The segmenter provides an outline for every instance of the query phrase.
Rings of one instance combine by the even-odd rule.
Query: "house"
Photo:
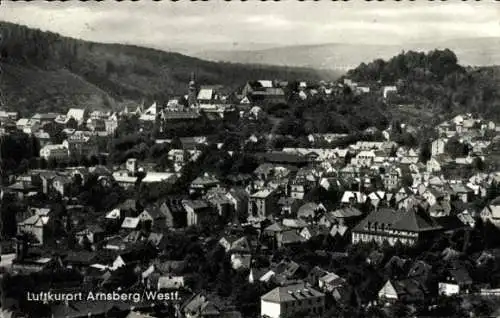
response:
[[[319,285],[319,279],[324,276],[328,274],[328,271],[327,271],[320,267],[319,266],[315,266],[308,274],[307,279],[306,277],[306,282],[310,284],[314,287],[320,286]]]
[[[39,245],[43,245],[50,237],[54,228],[54,225],[51,218],[48,214],[36,214],[32,216],[17,224],[17,233],[29,233],[33,235],[37,240]]]
[[[70,109],[69,109],[66,115],[66,120],[68,120],[72,118],[80,125],[85,121],[88,114],[86,110],[84,109],[72,108]]]
[[[216,216],[215,212],[213,210],[210,206],[207,201],[203,200],[182,200],[182,204],[187,214],[187,226],[199,225],[205,222],[210,222],[211,219]]]
[[[239,237],[224,236],[219,240],[219,244],[224,248],[226,252],[248,253],[252,252],[251,251],[251,248],[247,238],[243,236],[238,238]]]
[[[452,183],[451,185],[450,183],[451,192],[451,196],[463,202],[463,203],[467,203],[473,197],[474,191],[467,186],[462,183]]]
[[[214,176],[207,173],[202,174],[204,175],[198,177],[194,180],[192,182],[189,190],[191,194],[197,193],[200,194],[205,194],[210,188],[217,187],[220,185],[220,181]]]
[[[383,89],[383,98],[386,99],[392,95],[397,93],[398,91],[396,86],[384,86]]]
[[[289,197],[281,197],[278,202],[278,204],[281,216],[287,217],[296,216],[299,208],[302,204],[302,200],[297,199]]]
[[[484,223],[488,221],[491,222],[494,226],[500,227],[500,197],[499,197],[490,202],[482,211],[481,210],[480,217]]]
[[[177,276],[169,275],[167,276],[160,276],[158,279],[157,288],[159,291],[162,290],[166,290],[170,291],[179,290],[184,288],[185,284],[184,276]]]
[[[33,134],[35,138],[39,141],[40,147],[42,148],[51,143],[51,137],[49,133],[44,131],[38,131]]]
[[[447,198],[446,194],[434,188],[428,188],[427,190],[422,193],[422,196],[430,206],[432,206],[438,202],[438,201],[447,199]]]
[[[231,254],[231,264],[233,269],[236,270],[247,270],[251,268],[252,255],[248,254],[244,254],[235,253]]]
[[[435,157],[433,157],[429,159],[426,164],[426,168],[427,172],[432,173],[436,172],[440,172],[442,169],[442,163]]]
[[[261,317],[280,318],[299,313],[306,313],[310,315],[318,317],[323,314],[325,307],[325,295],[322,293],[312,288],[308,288],[303,284],[297,284],[285,286],[277,287],[269,292],[261,296]]]
[[[432,157],[437,156],[441,154],[445,153],[445,146],[448,141],[448,139],[444,138],[438,138],[431,143],[431,155]]]
[[[188,318],[203,318],[220,317],[222,311],[216,305],[205,296],[201,294],[196,294],[190,298],[181,306],[180,310],[184,317]]]
[[[321,290],[325,292],[332,292],[336,289],[343,287],[346,283],[345,279],[342,278],[336,274],[331,272],[328,272],[324,274],[326,275],[321,276],[318,280],[318,285]]]
[[[380,245],[385,241],[391,245],[399,242],[405,245],[414,245],[420,240],[429,238],[436,232],[441,230],[441,226],[429,216],[418,209],[411,209],[407,211],[397,211],[393,209],[385,208],[381,208],[371,213],[357,225],[352,229],[352,243],[355,244],[359,242],[369,242],[373,241]]]
[[[247,191],[243,188],[233,187],[226,194],[226,195],[230,202],[232,206],[235,213],[237,219],[246,219],[248,215],[248,207],[249,195]]]
[[[450,296],[462,293],[468,293],[473,282],[467,270],[464,267],[460,266],[459,267],[448,269],[445,274],[445,277],[439,282],[438,287],[438,291],[440,295]]]
[[[387,190],[391,190],[396,189],[399,187],[402,175],[401,169],[396,167],[391,167],[384,176],[383,179],[384,186]]]
[[[139,228],[140,223],[140,219],[137,217],[125,217],[121,226],[122,229],[129,230],[138,230]]]
[[[275,189],[271,189],[267,188],[252,194],[249,199],[248,204],[248,211],[249,217],[261,218],[265,218],[270,215],[277,212],[278,208],[279,192]]]
[[[136,183],[137,183],[138,177],[133,175],[130,175],[129,171],[125,170],[120,170],[122,171],[117,171],[113,172],[112,176],[115,181],[122,187],[126,189],[129,189],[135,187]]]
[[[285,230],[282,232],[277,234],[277,247],[279,248],[283,246],[288,246],[302,243],[306,241],[306,239],[298,233],[297,234],[297,230],[293,229],[287,229],[289,230]]]
[[[425,290],[421,284],[415,279],[408,278],[401,280],[388,280],[380,290],[378,293],[379,300],[386,302],[394,302],[398,301],[407,302],[423,300],[425,295]]]
[[[13,193],[17,194],[18,198],[22,199],[32,194],[37,192],[38,188],[37,187],[32,185],[28,182],[24,181],[20,181],[10,185],[4,189],[6,192]]]
[[[141,183],[146,184],[168,183],[173,184],[177,180],[177,176],[175,173],[167,172],[158,172],[150,171],[146,173],[145,177],[141,179]]]
[[[52,159],[59,161],[65,161],[69,159],[69,151],[67,147],[63,144],[51,144],[43,146],[40,150],[40,157],[43,158],[48,161]]]
[[[358,153],[355,158],[351,163],[356,165],[360,167],[367,167],[371,166],[376,156],[375,152],[372,150],[363,150]]]
[[[357,191],[345,191],[341,199],[341,203],[346,204],[358,204],[365,203],[367,198],[367,197],[364,193]]]
[[[76,133],[72,135],[65,140],[62,143],[69,151],[70,156],[80,156],[89,157],[94,154],[97,154],[98,149],[94,139],[89,137],[84,133],[80,133],[74,132]]]
[[[88,243],[93,245],[100,242],[104,240],[104,236],[105,232],[100,226],[96,225],[88,225],[84,230],[80,231],[75,234],[76,239],[80,245],[84,246],[85,245],[87,241]]]
[[[297,212],[297,216],[299,219],[308,220],[312,220],[316,218],[316,216],[322,213],[326,212],[326,208],[321,204],[318,204],[313,202],[309,202],[304,204],[299,208]]]
[[[235,214],[233,210],[233,206],[231,201],[226,195],[226,190],[219,188],[213,188],[203,197],[212,207],[223,220],[228,221],[235,221]]]
[[[429,215],[432,217],[444,217],[449,216],[452,209],[449,201],[447,200],[439,200],[429,208]]]
[[[69,176],[65,175],[57,175],[52,181],[52,189],[63,197],[66,195],[69,190],[72,183],[72,179]]]

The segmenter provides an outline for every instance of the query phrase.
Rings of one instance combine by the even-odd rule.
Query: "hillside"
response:
[[[248,80],[265,78],[291,80],[302,79],[307,80],[334,79],[337,75],[332,72],[301,68],[249,65],[210,62],[174,53],[128,45],[95,43],[64,37],[53,33],[36,30],[10,23],[0,22],[2,33],[2,42],[0,47],[2,74],[0,85],[2,91],[4,104],[9,108],[24,112],[32,112],[38,110],[55,111],[64,110],[72,106],[99,108],[122,107],[123,104],[155,99],[163,100],[173,95],[185,94],[191,73],[195,73],[198,83],[205,84],[222,84],[230,90],[242,85]]]
[[[346,70],[360,64],[377,58],[388,59],[404,50],[427,51],[435,49],[443,49],[448,48],[456,53],[460,64],[477,66],[500,65],[500,54],[497,49],[500,45],[500,38],[478,38],[476,39],[462,39],[421,43],[409,43],[405,45],[374,45],[337,43],[318,45],[290,46],[266,49],[246,50],[224,51],[208,50],[190,53],[190,55],[208,60],[241,63],[257,63],[282,66],[291,65],[314,68]]]
[[[482,117],[500,120],[500,67],[495,66],[471,68],[461,66],[455,53],[450,50],[433,50],[426,54],[421,52],[408,51],[397,55],[388,60],[377,59],[369,63],[362,63],[356,68],[349,71],[346,76],[358,82],[382,85],[398,85],[398,97],[391,103],[395,105],[412,105],[416,107],[418,112],[424,115],[432,114],[436,119],[438,115],[449,116],[456,113],[470,112]],[[392,111],[398,111],[398,107],[393,107]]]

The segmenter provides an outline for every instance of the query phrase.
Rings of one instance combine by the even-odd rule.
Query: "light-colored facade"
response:
[[[47,145],[43,147],[40,151],[40,157],[44,158],[46,160],[54,159],[60,161],[69,159],[69,151],[67,147],[63,144],[56,144],[54,145]]]
[[[325,295],[322,293],[311,288],[307,287],[303,284],[298,284],[281,287],[277,287],[261,297],[261,317],[276,318],[280,318],[295,314],[304,314],[304,317],[319,317],[323,314],[325,306]]]

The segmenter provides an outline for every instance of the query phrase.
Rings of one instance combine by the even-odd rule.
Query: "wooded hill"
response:
[[[408,105],[413,104],[423,113],[449,116],[456,113],[470,112],[485,118],[500,119],[500,67],[496,66],[486,67],[466,68],[459,65],[455,53],[446,49],[431,51],[427,53],[410,51],[402,53],[386,61],[379,59],[367,64],[363,63],[347,73],[347,77],[362,83],[377,83],[381,85],[397,85],[400,98],[398,102]]]
[[[221,84],[231,90],[243,85],[249,80],[257,79],[309,80],[334,79],[335,75],[331,72],[310,69],[208,62],[179,54],[129,45],[95,43],[66,37],[50,32],[46,32],[7,22],[0,22],[2,41],[0,47],[2,75],[0,85],[3,95],[3,103],[9,108],[23,112],[46,111],[64,111],[69,107],[114,108],[130,102],[139,102],[144,98],[148,100],[158,99],[162,100],[174,95],[185,94],[191,73],[195,73],[198,83],[206,85]]]

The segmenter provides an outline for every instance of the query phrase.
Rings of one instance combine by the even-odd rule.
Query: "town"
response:
[[[199,85],[193,72],[183,95],[113,111],[71,108],[64,114],[51,112],[20,115],[12,110],[0,111],[3,184],[1,197],[2,235],[2,308],[4,317],[147,317],[393,317],[466,315],[485,316],[499,309],[495,302],[500,293],[500,205],[496,159],[500,127],[495,122],[470,113],[458,114],[430,128],[394,120],[353,133],[345,129],[324,133],[306,130],[303,136],[284,134],[290,121],[280,116],[292,99],[297,104],[327,100],[342,100],[370,96],[389,104],[399,100],[399,85],[362,84],[345,77],[333,82],[254,80],[229,93],[220,86]],[[29,301],[27,294],[115,293],[173,293],[179,297],[136,301],[93,300],[41,302]],[[430,139],[413,141],[422,129]]]

